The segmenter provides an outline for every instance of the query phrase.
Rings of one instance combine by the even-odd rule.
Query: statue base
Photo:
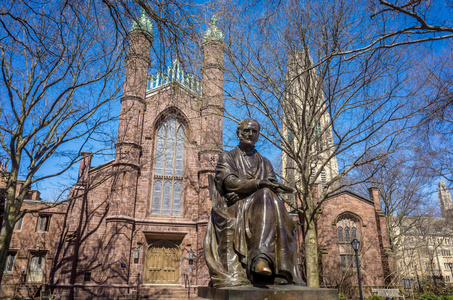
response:
[[[280,300],[282,299],[287,300],[297,300],[301,299],[306,300],[338,300],[338,291],[335,289],[315,288],[292,285],[268,285],[270,286],[258,287],[236,287],[216,288],[204,286],[202,287],[198,287],[198,296],[202,298],[214,300],[251,300],[255,299]]]

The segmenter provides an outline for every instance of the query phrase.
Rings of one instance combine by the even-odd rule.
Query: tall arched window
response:
[[[351,238],[352,240],[357,238],[356,229],[354,226],[351,230]]]
[[[342,227],[338,227],[338,238],[339,242],[343,242],[344,238],[343,240],[343,229]]]
[[[155,155],[155,161],[151,213],[155,215],[177,216],[181,214],[182,182],[183,176],[184,142],[185,135],[183,126],[173,115],[160,125],[157,131]]]

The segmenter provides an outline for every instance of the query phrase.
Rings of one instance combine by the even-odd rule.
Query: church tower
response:
[[[301,159],[303,166],[296,167],[295,161],[283,151],[282,156],[282,174],[284,179],[293,186],[300,182],[301,167],[310,174],[310,180],[315,180],[315,183],[322,186],[338,175],[338,166],[334,150],[331,122],[322,87],[318,79],[308,48],[301,51],[297,50],[289,54],[287,65],[286,83],[282,103],[283,114],[282,127],[287,139],[287,146],[292,155]]]
[[[438,196],[441,209],[441,211],[442,217],[446,218],[449,217],[453,217],[453,204],[450,190],[447,188],[446,183],[442,180],[440,180],[438,184]]]

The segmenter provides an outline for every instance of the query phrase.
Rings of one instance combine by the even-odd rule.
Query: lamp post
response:
[[[194,253],[192,249],[192,247],[188,252],[188,257],[189,265],[193,265],[194,257]]]
[[[133,249],[134,253],[134,263],[138,263],[139,262],[140,252],[140,247],[138,246]]]
[[[351,245],[355,252],[356,259],[356,263],[358,278],[359,288],[360,296],[360,300],[363,300],[362,286],[361,281],[360,271],[359,262],[358,251],[360,246],[360,242],[356,239],[353,239],[351,243]]]

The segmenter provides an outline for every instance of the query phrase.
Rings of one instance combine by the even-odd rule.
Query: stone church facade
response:
[[[185,73],[179,61],[175,59],[167,71],[148,77],[147,71],[151,63],[149,58],[153,37],[151,24],[143,14],[131,29],[129,40],[126,76],[123,93],[115,159],[99,167],[91,167],[91,153],[83,153],[81,162],[78,181],[72,189],[70,197],[74,199],[69,206],[64,229],[54,259],[53,272],[50,277],[50,286],[64,299],[114,299],[137,294],[172,295],[176,298],[186,298],[194,296],[194,287],[208,284],[209,276],[204,261],[203,239],[210,209],[207,175],[213,174],[218,155],[222,151],[223,85],[223,36],[216,26],[214,19],[203,40],[202,80],[198,81],[193,75]]]

